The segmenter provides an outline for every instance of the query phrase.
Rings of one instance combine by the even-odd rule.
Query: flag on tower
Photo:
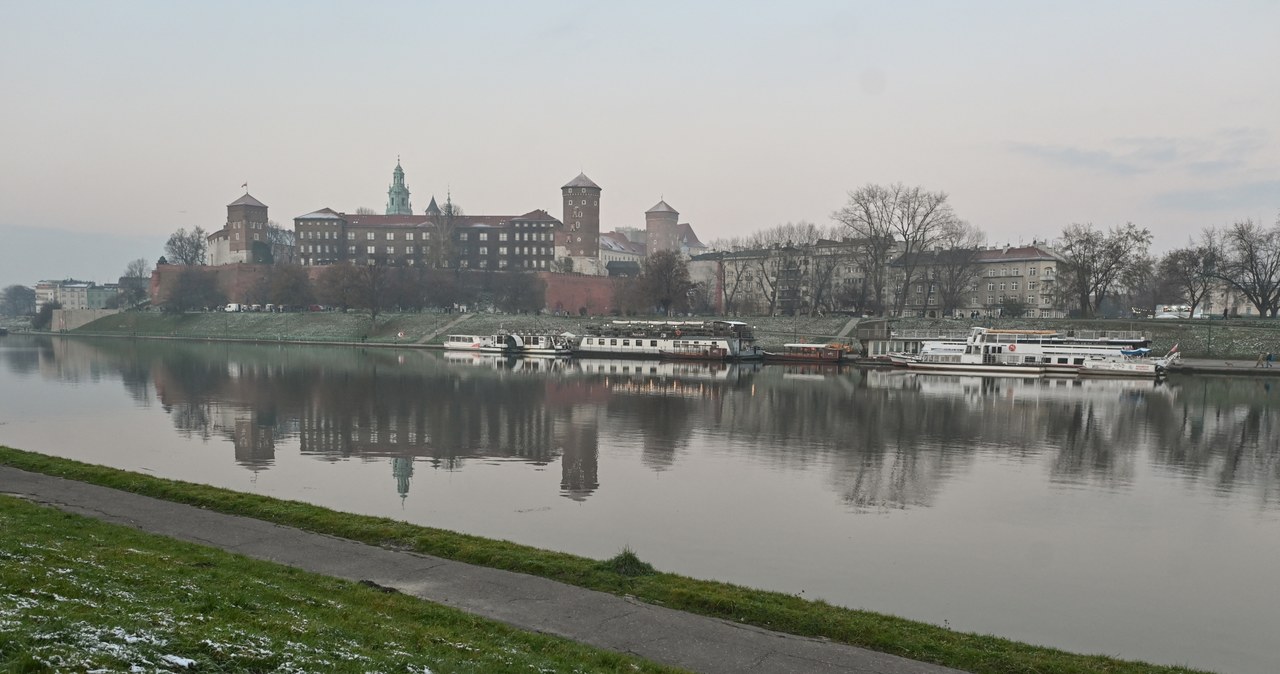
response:
[[[247,181],[246,183],[242,184],[242,188],[247,189]]]

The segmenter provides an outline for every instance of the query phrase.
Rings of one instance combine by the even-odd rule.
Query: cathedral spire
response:
[[[400,163],[400,158],[398,154],[397,164],[393,172],[393,181],[388,191],[388,199],[386,211],[386,215],[412,215],[412,210],[410,199],[410,192],[405,184],[404,171]]]

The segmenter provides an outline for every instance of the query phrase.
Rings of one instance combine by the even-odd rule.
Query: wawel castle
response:
[[[559,271],[593,275],[634,275],[644,254],[668,249],[690,255],[706,250],[687,223],[678,223],[678,211],[661,201],[646,213],[645,228],[601,233],[600,203],[602,188],[582,173],[561,187],[562,215],[560,219],[539,208],[517,215],[466,214],[448,199],[441,206],[433,196],[422,213],[414,213],[403,167],[397,162],[389,188],[385,214],[351,214],[325,207],[294,218],[295,247],[291,259],[307,267],[340,264],[404,266],[482,270]],[[253,261],[253,247],[266,242],[267,206],[247,193],[228,206],[227,226],[209,237],[212,265]]]

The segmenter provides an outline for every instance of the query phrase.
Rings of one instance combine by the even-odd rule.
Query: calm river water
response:
[[[871,371],[596,360],[508,362],[428,351],[52,338],[11,336],[0,339],[0,444],[127,469],[602,558],[629,546],[660,569],[748,585],[1056,647],[1236,672],[1280,671],[1280,379],[1181,377],[1165,383],[981,378]]]

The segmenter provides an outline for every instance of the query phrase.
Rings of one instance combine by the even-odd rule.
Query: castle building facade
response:
[[[404,172],[398,161],[388,197],[388,213],[384,215],[348,214],[325,208],[294,218],[299,262],[309,266],[339,264],[376,265],[489,270],[550,270],[555,259],[557,236],[562,223],[544,210],[538,209],[519,215],[462,215],[449,199],[442,209],[433,198],[423,214],[413,214],[409,205],[409,194],[404,182]]]

